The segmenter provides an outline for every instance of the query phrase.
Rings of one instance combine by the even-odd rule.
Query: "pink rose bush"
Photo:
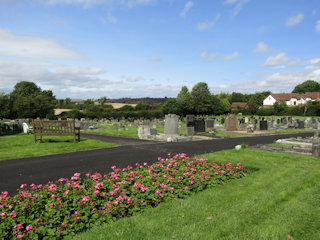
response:
[[[70,179],[62,178],[55,182],[51,182],[43,186],[33,184],[29,186],[22,184],[18,193],[12,197],[6,192],[0,193],[0,239],[61,239],[67,236],[72,236],[79,232],[105,222],[111,221],[117,218],[130,216],[147,207],[155,207],[161,202],[171,199],[184,198],[193,193],[246,176],[246,169],[239,163],[234,166],[230,163],[220,164],[195,157],[190,159],[184,154],[178,154],[172,157],[159,158],[157,162],[150,166],[146,163],[136,164],[136,168],[129,167],[121,169],[112,165],[112,172],[103,176],[99,173],[92,174],[88,173],[82,178],[79,173],[75,173]]]

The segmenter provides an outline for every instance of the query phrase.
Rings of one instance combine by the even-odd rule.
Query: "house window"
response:
[[[294,101],[294,105],[296,105],[296,101]]]

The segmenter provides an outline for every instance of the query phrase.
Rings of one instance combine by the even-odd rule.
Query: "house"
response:
[[[268,108],[272,107],[275,102],[280,102],[285,101],[288,106],[295,106],[307,103],[309,101],[311,101],[320,100],[320,92],[308,92],[303,94],[293,93],[287,93],[271,94],[264,99],[263,103],[263,107]]]
[[[245,102],[234,102],[231,104],[231,108],[232,110],[240,108],[242,109],[246,109],[248,104]]]

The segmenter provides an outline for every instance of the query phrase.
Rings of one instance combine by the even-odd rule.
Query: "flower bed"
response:
[[[76,173],[69,179],[62,178],[55,182],[51,182],[44,186],[32,184],[28,187],[26,184],[22,184],[17,195],[10,197],[7,192],[2,192],[0,196],[0,239],[60,239],[100,224],[117,218],[129,216],[147,207],[153,207],[168,199],[183,198],[193,193],[246,175],[245,168],[239,163],[233,167],[231,163],[217,164],[206,159],[189,158],[184,154],[179,154],[165,159],[159,158],[158,162],[150,166],[145,163],[141,165],[136,163],[136,168],[130,167],[120,169],[113,166],[111,173],[103,176],[99,173],[93,174],[86,174],[85,178],[80,178],[80,173]]]

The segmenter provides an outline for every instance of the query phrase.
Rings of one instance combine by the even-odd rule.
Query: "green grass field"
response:
[[[243,163],[251,173],[246,177],[221,186],[198,193],[184,200],[172,200],[161,204],[156,208],[147,210],[129,218],[125,218],[96,227],[87,232],[77,235],[75,239],[163,239],[257,239],[261,240],[280,239],[296,239],[315,240],[320,238],[320,158],[244,149],[239,151],[235,150],[223,151],[200,156],[211,159],[219,163],[224,162]]]
[[[73,143],[73,137],[63,137],[53,136],[43,137],[43,143],[36,142],[36,145],[33,141],[33,135],[17,134],[19,135],[13,135],[0,137],[0,161],[3,160],[36,156],[47,155],[51,154],[71,152],[85,150],[100,148],[105,148],[117,146],[115,144],[82,138],[81,138],[80,142]]]

